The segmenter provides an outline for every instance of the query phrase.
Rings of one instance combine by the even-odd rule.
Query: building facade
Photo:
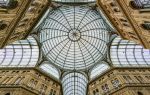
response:
[[[1,69],[0,72],[0,95],[62,95],[61,85],[59,81],[55,80],[52,78],[51,78],[45,74],[38,70],[30,68],[26,69],[28,68],[22,69],[15,68],[11,69]]]
[[[4,0],[0,0],[0,73],[0,95],[149,95],[150,83],[150,50],[147,48],[150,48],[150,0],[75,0]]]
[[[97,4],[105,14],[106,16],[112,24],[116,30],[117,30],[119,35],[124,39],[126,39],[134,41],[142,45],[146,48],[150,48],[150,23],[150,1],[148,0],[97,0]]]
[[[39,20],[50,4],[51,3],[47,0],[14,0],[1,0],[0,3],[0,35],[0,39],[1,43],[0,44],[0,48],[2,48],[7,45],[15,41],[27,38],[27,37],[31,32],[32,30],[35,26]]]
[[[114,68],[110,70],[109,71],[104,73],[100,76],[96,78],[89,83],[89,94],[87,95],[149,95],[150,91],[149,92],[150,86],[150,75],[149,77],[150,72],[149,68],[129,68]]]

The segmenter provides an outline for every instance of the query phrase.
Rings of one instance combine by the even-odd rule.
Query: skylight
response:
[[[90,78],[93,79],[95,78],[109,69],[110,69],[110,68],[106,62],[101,62],[93,68],[90,73]]]
[[[62,82],[63,90],[63,94],[66,95],[86,95],[87,84],[88,82],[87,78],[84,74],[77,72],[71,72],[73,73],[69,73],[63,76]]]
[[[5,48],[1,49],[0,50],[0,67],[34,67],[37,63],[39,56],[39,50],[36,40],[32,37],[31,36],[29,37],[25,40],[20,40],[15,42],[11,44],[6,46]]]
[[[107,49],[107,44],[109,36],[108,35],[108,31],[104,21],[100,14],[95,9],[94,11],[91,7],[85,6],[63,6],[54,10],[50,11],[47,17],[43,23],[42,23],[40,31],[40,42],[42,45],[42,49],[44,53],[45,56],[54,64],[58,66],[62,69],[69,70],[84,70],[89,68],[101,60],[102,60],[106,53]]]
[[[120,37],[116,37],[113,41],[110,49],[110,54],[112,63],[114,66],[125,67],[145,67],[150,66],[150,51],[149,49],[145,49],[140,45],[139,45],[132,41],[126,40],[121,39]]]
[[[53,76],[58,79],[60,78],[60,72],[57,70],[59,69],[57,69],[47,61],[45,62],[43,62],[40,66],[39,68],[43,71],[51,76]]]

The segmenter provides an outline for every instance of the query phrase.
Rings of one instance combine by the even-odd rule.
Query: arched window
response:
[[[10,93],[6,93],[5,95],[10,95]]]
[[[141,24],[142,28],[144,28],[146,30],[150,30],[150,22],[144,22],[146,23]]]
[[[96,95],[95,89],[93,92],[93,95]]]
[[[99,91],[100,90],[96,89],[96,94],[94,95],[99,95]]]
[[[116,12],[120,12],[120,9],[117,7],[113,9],[115,13]]]
[[[139,95],[145,95],[141,92],[137,92],[138,94]]]
[[[110,5],[113,7],[117,6],[115,2],[111,2]]]
[[[0,30],[4,30],[7,26],[7,24],[4,24],[6,23],[2,20],[0,20]]]

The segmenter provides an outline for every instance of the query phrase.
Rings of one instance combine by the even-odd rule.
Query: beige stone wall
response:
[[[12,93],[21,93],[19,94],[11,94],[14,95],[41,95],[39,94],[46,95],[50,95],[51,92],[54,95],[61,95],[61,87],[60,83],[56,80],[53,79],[48,76],[47,76],[43,73],[39,72],[38,70],[30,69],[21,69],[17,70],[13,69],[1,69],[0,72],[0,89],[1,93],[7,92],[7,91]],[[20,94],[22,93],[29,93],[27,94]],[[20,89],[21,89],[20,92],[17,90]],[[10,90],[13,89],[15,90]]]
[[[11,94],[9,95],[39,95],[34,93],[33,93],[22,88],[16,87],[17,88],[13,88],[9,87],[11,88],[0,88],[0,95],[5,95],[9,93]]]
[[[139,9],[137,10],[133,9],[130,4],[130,1],[134,1],[132,0],[97,0],[97,4],[102,10],[108,18],[112,24],[116,29],[118,32],[118,33],[122,38],[134,41],[142,45],[146,48],[150,48],[150,30],[143,29],[140,25],[144,23],[144,21],[150,21],[150,10],[145,12],[144,13],[144,9],[140,10]]]
[[[149,95],[150,93],[149,88],[150,90],[150,87],[127,87],[117,92],[110,94],[113,95],[142,95],[143,94],[144,95]],[[141,93],[142,93],[142,94],[138,94]]]
[[[140,92],[144,94],[145,95],[149,95],[150,83],[150,70],[145,68],[137,69],[132,68],[134,69],[122,68],[124,69],[119,68],[115,68],[111,70],[100,76],[96,79],[90,82],[89,89],[89,95],[93,95],[95,94],[93,93],[98,93],[98,95],[139,95],[136,93]]]
[[[17,40],[24,39],[31,33],[31,31],[36,24],[39,20],[48,7],[49,3],[50,4],[49,0],[14,0],[18,2],[14,8],[8,8],[0,7],[0,24],[5,24],[6,27],[4,29],[4,27],[0,25],[0,39],[1,43],[0,44],[0,48],[2,48],[8,44],[13,42]]]

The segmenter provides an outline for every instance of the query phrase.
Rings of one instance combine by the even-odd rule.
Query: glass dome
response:
[[[39,48],[36,40],[31,36],[30,36],[25,40],[20,40],[6,46],[5,48],[1,49],[0,50],[0,67],[35,67],[36,63],[37,64],[39,57]]]
[[[84,74],[76,72],[71,72],[73,73],[69,73],[65,75],[62,79],[63,94],[66,95],[86,95],[87,85],[88,81],[87,78]]]
[[[60,74],[59,70],[54,67],[53,65],[49,64],[49,62],[47,61],[43,62],[39,67],[40,69],[51,76],[53,76],[58,79],[60,78]]]
[[[101,62],[93,68],[92,69],[90,73],[90,78],[91,80],[97,77],[109,69],[110,69],[109,65],[105,62]]]
[[[44,22],[41,26],[40,33],[40,42],[42,45],[42,49],[45,56],[54,64],[55,64],[61,68],[67,70],[79,70],[83,69],[83,70],[87,69],[103,59],[104,55],[105,55],[107,50],[107,46],[106,44],[108,40],[108,33],[105,21],[103,19],[98,11],[94,10],[90,7],[86,6],[68,6],[66,5],[50,11],[47,17]]]
[[[145,49],[140,45],[139,45],[132,41],[126,40],[121,39],[119,36],[114,39],[110,48],[110,57],[113,65],[117,67],[149,67],[150,65],[150,51],[149,49]]]

